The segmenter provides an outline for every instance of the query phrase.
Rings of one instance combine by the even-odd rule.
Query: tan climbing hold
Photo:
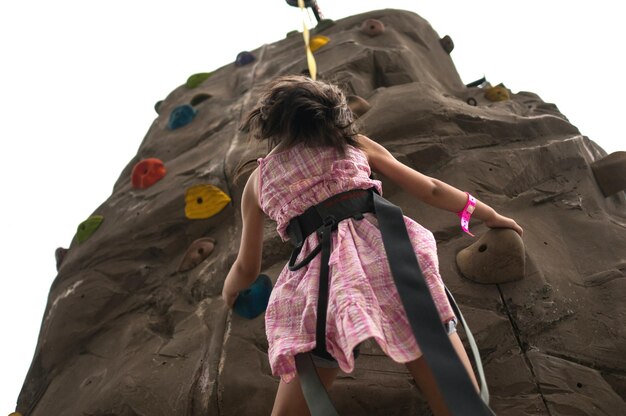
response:
[[[385,25],[380,20],[374,19],[366,19],[362,24],[360,28],[361,31],[371,37],[377,36],[385,32]]]
[[[58,247],[55,251],[56,268],[58,272],[66,256],[69,251],[69,249],[61,247]]]
[[[189,247],[184,255],[182,260],[178,268],[179,273],[193,269],[203,261],[212,253],[215,247],[215,239],[208,237],[195,240]]]
[[[355,95],[350,95],[346,97],[348,106],[357,118],[363,115],[372,108],[368,101],[359,96]]]
[[[521,237],[514,231],[510,229],[491,229],[472,244],[458,253],[456,259],[460,271],[463,276],[477,283],[490,284],[506,283],[522,279],[525,273],[525,248]]]
[[[604,196],[607,197],[626,189],[626,151],[618,151],[596,161],[590,165],[597,183]]]

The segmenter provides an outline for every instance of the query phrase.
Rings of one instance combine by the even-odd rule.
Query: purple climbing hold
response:
[[[252,53],[247,51],[243,51],[238,54],[235,61],[235,66],[239,67],[247,65],[255,61],[255,57]]]
[[[60,268],[69,250],[69,249],[61,247],[58,247],[55,251],[56,268],[58,272]]]
[[[184,104],[173,109],[171,113],[169,118],[168,127],[173,130],[184,126],[192,122],[196,114],[196,110],[192,106],[188,104]]]
[[[440,39],[440,43],[445,52],[449,54],[453,51],[454,47],[454,43],[452,39],[449,35],[445,35],[444,37]]]

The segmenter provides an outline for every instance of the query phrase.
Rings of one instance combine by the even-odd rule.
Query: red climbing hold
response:
[[[151,186],[164,177],[166,170],[162,161],[156,158],[148,158],[137,163],[132,170],[131,179],[132,188],[144,189]]]

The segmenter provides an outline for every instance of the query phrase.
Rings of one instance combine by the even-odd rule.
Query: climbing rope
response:
[[[311,50],[309,42],[310,40],[310,36],[305,17],[306,16],[306,12],[304,0],[298,0],[298,5],[301,10],[303,16],[302,20],[303,26],[303,38],[304,40],[308,67],[311,79],[316,80],[317,68],[315,59]]]

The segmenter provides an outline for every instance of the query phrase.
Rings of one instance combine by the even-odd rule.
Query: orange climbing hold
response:
[[[138,189],[144,189],[150,187],[165,176],[166,170],[162,161],[156,158],[148,158],[137,163],[133,168],[131,175],[131,183],[133,188]]]
[[[214,185],[197,185],[187,189],[185,198],[186,202],[185,209],[185,214],[188,219],[207,219],[219,213],[231,200],[231,198]]]
[[[315,52],[316,51],[328,43],[329,43],[330,39],[328,37],[321,35],[316,35],[310,39],[309,45],[310,45],[311,52]]]

